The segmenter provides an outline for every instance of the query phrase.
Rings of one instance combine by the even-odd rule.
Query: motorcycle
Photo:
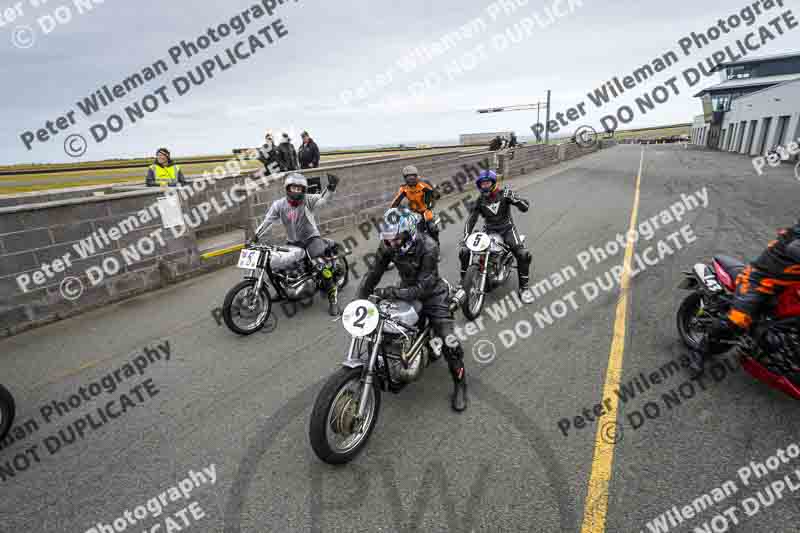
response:
[[[712,354],[719,354],[736,347],[741,366],[755,379],[796,399],[800,399],[800,283],[787,286],[761,315],[754,318],[754,325],[749,332],[733,340],[721,340],[710,345],[709,349]],[[728,313],[734,298],[736,277],[747,266],[742,262],[729,256],[719,255],[713,258],[710,264],[697,263],[691,272],[685,272],[685,277],[679,285],[680,289],[693,291],[681,304],[677,313],[677,326],[680,337],[687,347],[696,351],[712,323]]]
[[[352,337],[347,355],[342,367],[328,379],[316,398],[310,419],[309,436],[312,448],[321,461],[331,464],[343,464],[349,462],[363,449],[376,424],[381,404],[381,391],[398,393],[409,384],[418,380],[427,366],[441,356],[441,346],[430,342],[432,329],[428,320],[420,317],[422,303],[397,300],[381,300],[373,296],[366,300],[360,299],[352,302],[344,309],[341,319],[344,327]],[[451,311],[456,309],[463,294],[457,291],[448,283]]]
[[[290,245],[284,247],[266,244],[249,244],[242,249],[237,266],[249,271],[244,280],[230,289],[225,298],[222,310],[222,315],[225,323],[230,330],[241,335],[250,335],[262,329],[267,322],[272,310],[272,304],[287,301],[294,302],[303,301],[313,297],[323,286],[322,276],[336,276],[337,289],[342,289],[347,285],[349,278],[349,267],[346,256],[352,252],[348,251],[341,253],[339,244],[326,238],[327,250],[323,258],[327,263],[333,265],[333,269],[327,268],[319,272],[313,265],[312,260],[304,248]],[[269,285],[273,287],[275,295],[270,294]]]
[[[12,427],[15,415],[15,402],[9,391],[0,384],[0,442],[4,439]]]
[[[467,320],[475,320],[480,316],[485,300],[485,295],[503,284],[507,281],[514,266],[515,257],[511,250],[505,243],[499,234],[492,233],[474,232],[465,239],[464,243],[471,253],[470,264],[464,276],[463,286],[466,296],[462,303],[462,311]],[[521,241],[525,242],[525,235],[520,235]]]

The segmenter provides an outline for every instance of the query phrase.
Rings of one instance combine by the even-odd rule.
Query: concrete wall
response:
[[[251,194],[243,201],[219,212],[212,210],[206,220],[198,215],[198,209],[212,201],[224,207],[226,193],[255,174],[249,173],[220,179],[180,203],[187,224],[175,230],[166,229],[157,210],[153,219],[137,226],[133,230],[81,257],[75,247],[80,240],[108,231],[152,206],[163,193],[161,189],[131,186],[86,188],[80,191],[68,191],[65,198],[51,192],[25,195],[21,197],[34,203],[0,206],[0,335],[5,336],[114,302],[235,262],[239,254],[229,254],[207,259],[200,257],[209,239],[232,234],[240,243],[245,234],[250,237],[272,201],[283,195],[282,177],[278,176],[269,186]],[[505,173],[507,179],[600,149],[599,143],[589,149],[570,144],[555,146],[523,146],[513,151],[468,153],[456,152],[335,165],[306,172],[309,178],[320,177],[324,187],[327,173],[334,173],[341,178],[335,200],[320,213],[322,233],[356,226],[371,218],[382,215],[401,182],[399,171],[404,165],[415,164],[426,178],[439,185],[445,196],[472,189],[475,175],[488,165]],[[86,271],[92,267],[96,275],[104,263],[112,267],[120,264],[121,269],[95,284]],[[42,264],[52,262],[66,254],[72,263],[59,272],[41,273]],[[27,291],[22,290],[16,278],[24,273],[33,279],[36,271],[42,285],[30,283]],[[64,297],[64,286],[70,295],[81,285],[84,292],[74,301]],[[285,234],[279,225],[273,229],[271,238],[281,239]],[[140,258],[130,254],[131,246],[140,253]],[[141,247],[144,242],[156,243],[153,248]]]

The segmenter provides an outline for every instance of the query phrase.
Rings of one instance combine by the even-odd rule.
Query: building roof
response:
[[[712,72],[719,71],[725,68],[736,66],[747,65],[745,64],[761,63],[780,60],[796,58],[800,58],[800,53],[781,54],[767,56],[755,57],[733,62],[721,63],[715,66]]]
[[[800,75],[797,79],[791,80],[768,87],[755,91],[733,101],[732,106],[739,104],[740,105],[747,102],[746,101],[752,97],[766,93],[784,85],[795,83],[800,83]]]
[[[800,79],[800,72],[793,74],[789,74],[752,78],[728,80],[713,86],[706,88],[693,96],[700,97],[708,93],[715,93],[731,91],[735,89],[759,87],[766,87],[794,80]]]

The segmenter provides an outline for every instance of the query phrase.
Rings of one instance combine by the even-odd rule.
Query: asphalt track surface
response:
[[[737,371],[695,389],[694,395],[667,409],[661,397],[688,380],[684,369],[628,401],[600,420],[564,435],[558,424],[603,401],[605,383],[654,372],[685,353],[676,336],[674,314],[685,293],[676,289],[683,270],[717,252],[753,258],[779,227],[797,220],[800,185],[789,166],[758,177],[745,157],[659,146],[619,146],[513,181],[516,191],[533,202],[531,212],[515,217],[533,252],[536,281],[572,264],[578,275],[499,324],[484,312],[485,330],[465,341],[471,403],[465,414],[451,413],[448,396],[452,385],[444,362],[438,362],[399,395],[385,394],[378,424],[364,452],[351,465],[335,468],[322,463],[312,453],[307,436],[309,413],[316,393],[344,356],[348,339],[340,323],[328,318],[322,301],[290,318],[278,308],[275,330],[242,338],[217,325],[211,313],[242,275],[234,267],[1,341],[0,374],[17,399],[19,423],[32,419],[40,424],[33,434],[0,451],[0,467],[37,444],[41,459],[1,483],[0,532],[87,532],[152,499],[192,471],[215,465],[216,483],[197,487],[187,500],[169,503],[161,516],[127,526],[126,531],[166,531],[165,518],[195,500],[206,515],[172,531],[589,531],[628,532],[651,531],[646,524],[674,506],[681,508],[731,479],[739,491],[668,531],[692,531],[737,504],[739,525],[726,530],[751,533],[796,531],[800,500],[787,488],[779,500],[748,518],[739,502],[800,467],[797,458],[745,486],[736,471],[800,440],[798,405]],[[624,262],[624,252],[583,270],[576,256],[591,246],[600,247],[630,227],[640,169],[637,221],[648,219],[706,186],[710,203],[657,230],[652,240],[639,242],[633,252],[643,251],[688,224],[697,238],[630,279],[624,313],[617,313],[622,291],[618,285],[589,302],[580,287]],[[135,358],[144,348],[169,342],[171,359],[155,362],[112,394],[104,393],[61,418],[44,424],[41,407],[68,397]],[[43,441],[84,414],[95,411],[146,378],[159,391],[123,414],[51,455]],[[552,324],[538,327],[534,314],[575,290],[577,307]],[[455,280],[461,223],[443,232],[443,275]],[[498,334],[524,318],[533,325],[531,336],[507,348]],[[662,411],[634,430],[629,420],[650,401]],[[517,284],[515,277],[488,301],[496,302]],[[480,363],[472,355],[490,355],[489,340],[497,350],[492,362]],[[342,298],[351,299],[357,282],[350,282]],[[374,247],[375,240],[356,249],[360,255]]]

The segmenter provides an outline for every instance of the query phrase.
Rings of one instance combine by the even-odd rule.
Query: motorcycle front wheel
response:
[[[0,385],[0,441],[7,435],[11,428],[15,417],[15,403],[11,394],[6,388]]]
[[[316,455],[323,461],[330,464],[343,464],[352,460],[365,446],[374,428],[380,409],[380,389],[371,385],[364,417],[359,420],[357,416],[361,396],[364,385],[361,378],[362,368],[347,368],[343,367],[329,378],[318,395],[311,414],[309,433],[310,443]]]
[[[481,291],[480,287],[483,274],[480,271],[478,265],[473,264],[469,266],[464,276],[463,288],[465,292],[465,296],[462,302],[462,311],[465,317],[469,320],[475,320],[480,316],[484,302],[485,296]]]
[[[702,294],[698,292],[693,292],[683,300],[679,308],[677,314],[677,327],[681,340],[689,349],[694,350],[698,349],[703,338],[717,317],[705,311],[702,298]],[[710,350],[711,354],[720,354],[728,351],[731,347],[729,344],[717,342],[710,345]]]
[[[272,301],[268,290],[265,286],[256,294],[255,288],[256,280],[252,279],[247,279],[234,286],[227,294],[224,301],[222,313],[226,326],[232,331],[241,335],[250,335],[262,329],[266,323],[271,311]]]

